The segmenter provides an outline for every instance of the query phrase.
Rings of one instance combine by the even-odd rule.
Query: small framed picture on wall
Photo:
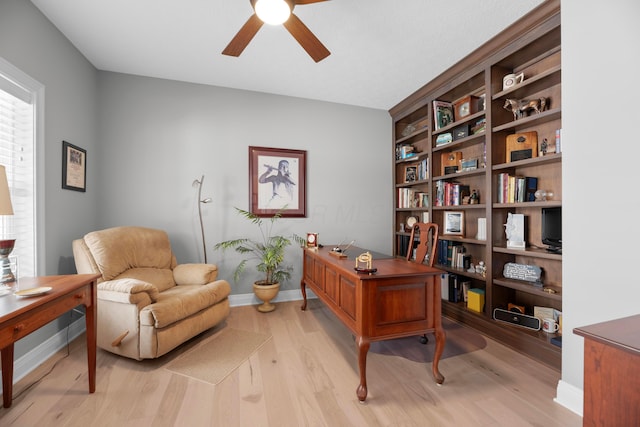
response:
[[[63,161],[62,170],[62,188],[82,192],[86,192],[86,150],[65,141],[62,142],[63,153],[62,157]]]

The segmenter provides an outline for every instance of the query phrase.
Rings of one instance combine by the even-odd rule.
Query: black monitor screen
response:
[[[541,237],[542,243],[549,246],[548,250],[560,251],[562,247],[562,207],[554,207],[552,208],[542,208],[541,223],[542,226],[541,231]]]

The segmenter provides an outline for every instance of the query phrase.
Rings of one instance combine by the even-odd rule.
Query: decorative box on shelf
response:
[[[455,120],[457,121],[463,119],[463,118],[476,113],[478,110],[478,103],[479,97],[471,95],[468,95],[464,97],[457,100],[453,102]]]
[[[482,289],[474,288],[468,290],[467,297],[467,309],[477,312],[482,313],[484,309],[485,297],[485,291]]]
[[[470,134],[470,126],[467,124],[459,126],[458,126],[453,129],[453,139],[454,141],[462,138],[468,137]]]

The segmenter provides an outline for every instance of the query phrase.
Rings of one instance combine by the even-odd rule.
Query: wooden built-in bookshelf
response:
[[[548,365],[560,369],[562,349],[551,341],[560,335],[536,331],[494,320],[493,313],[496,308],[508,309],[509,304],[525,306],[527,315],[533,315],[534,307],[549,307],[560,313],[562,309],[562,254],[548,252],[541,240],[541,209],[562,206],[562,166],[561,138],[556,151],[556,134],[561,135],[561,61],[560,0],[548,0],[401,102],[390,110],[394,125],[392,142],[394,207],[393,223],[394,255],[405,256],[410,231],[407,219],[434,222],[440,226],[440,238],[463,246],[475,266],[484,261],[486,271],[482,273],[441,263],[436,265],[442,270],[470,282],[472,287],[485,291],[484,311],[480,313],[469,310],[464,302],[442,301],[444,315],[468,324],[486,334]],[[499,174],[537,178],[537,189],[554,194],[546,200],[506,202],[498,198]],[[504,225],[510,213],[525,215],[526,249],[507,248]],[[506,263],[534,265],[542,269],[542,285],[535,286],[527,282],[505,278],[502,271]],[[537,143],[531,157],[509,159],[508,136],[532,133],[537,134]],[[476,191],[480,198],[473,204],[461,197],[455,205],[437,206],[437,191],[446,184]],[[456,106],[468,99],[476,103],[463,111],[453,111],[453,121],[436,124],[434,101],[444,101]],[[443,227],[444,214],[450,211],[464,212],[464,235],[448,236]],[[508,100],[545,100],[542,111],[526,110],[518,119],[504,107]],[[510,73],[525,73],[523,82],[507,88],[503,87],[503,78]],[[406,167],[426,164],[426,173],[418,179],[406,181],[407,176],[413,177],[413,170]],[[461,162],[456,172],[442,166],[455,157],[464,159],[467,168],[463,169]],[[479,218],[486,220],[486,239],[478,239]],[[419,194],[421,203],[406,203],[406,194]],[[541,153],[544,140],[547,152]]]

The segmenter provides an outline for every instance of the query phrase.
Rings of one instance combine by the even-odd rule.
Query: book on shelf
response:
[[[435,198],[434,202],[435,206],[444,206],[444,199],[445,181],[441,180],[437,180],[436,183]]]
[[[398,245],[397,252],[399,256],[406,257],[410,238],[410,236],[405,235],[401,235],[399,236],[398,237]]]
[[[434,129],[438,130],[445,127],[450,124],[454,121],[454,117],[453,104],[450,102],[438,100],[433,100],[434,122]]]
[[[441,299],[447,301],[448,301],[449,297],[449,275],[447,272],[443,272],[440,276],[441,284]]]
[[[463,294],[461,281],[456,274],[449,274],[449,302],[457,303],[463,301]]]
[[[531,202],[535,201],[535,194],[537,190],[537,181],[538,181],[537,177],[525,177],[525,193],[526,191],[525,201],[527,201]]]

